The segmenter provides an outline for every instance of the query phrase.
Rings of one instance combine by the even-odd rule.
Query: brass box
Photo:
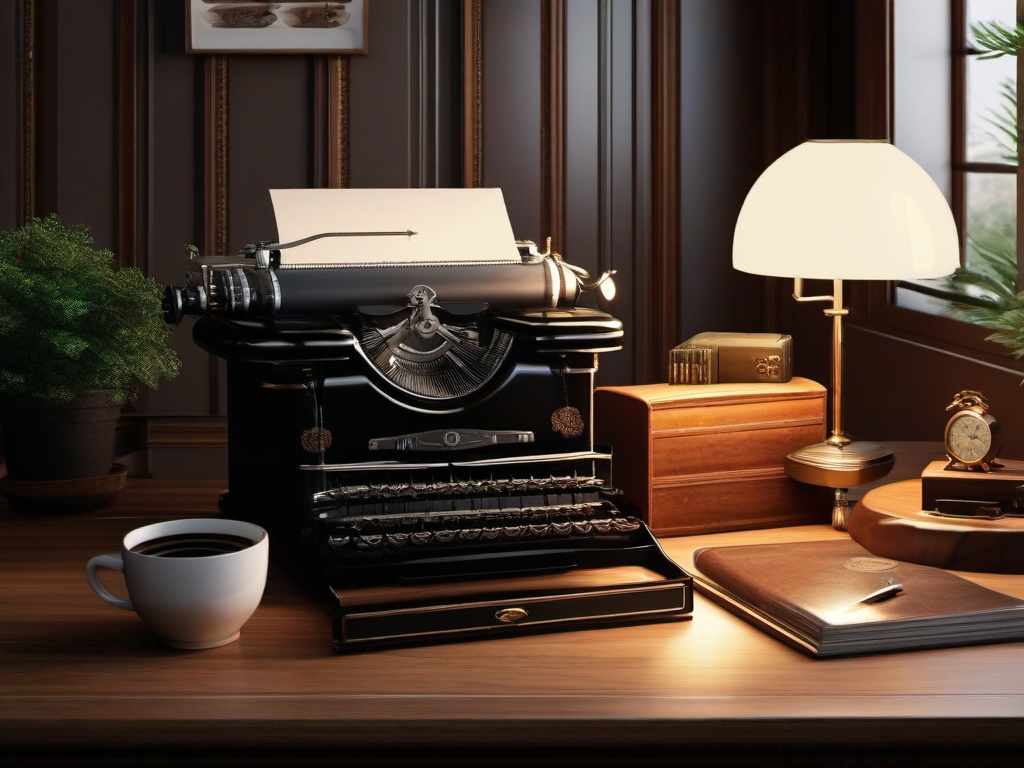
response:
[[[668,378],[669,384],[764,383],[786,383],[792,378],[792,337],[784,334],[760,333],[705,332],[696,335],[670,351]]]

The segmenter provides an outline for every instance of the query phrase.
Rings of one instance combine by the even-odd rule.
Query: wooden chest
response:
[[[780,384],[645,385],[598,388],[595,392],[595,442],[613,446],[613,485],[622,490],[622,507],[634,507],[657,535],[673,535],[828,522],[832,511],[827,489],[800,483],[786,476],[782,465],[786,454],[824,439],[826,432],[826,389],[807,379],[795,378]]]

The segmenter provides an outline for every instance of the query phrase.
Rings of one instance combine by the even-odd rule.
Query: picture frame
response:
[[[307,0],[303,2],[261,2],[254,0],[186,0],[186,52],[201,54],[242,53],[275,54],[366,54],[368,45],[368,0]]]

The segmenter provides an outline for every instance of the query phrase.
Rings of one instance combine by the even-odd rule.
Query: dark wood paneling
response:
[[[277,237],[268,189],[309,187],[313,185],[312,131],[306,119],[294,118],[311,114],[311,73],[305,56],[229,56],[228,82],[228,248],[232,253],[253,240],[273,240]]]
[[[608,87],[610,54],[607,50],[609,33],[605,26],[607,2],[567,2],[565,53],[565,112],[564,131],[569,140],[564,143],[564,236],[557,247],[569,262],[584,267],[594,275],[599,268],[599,258],[608,212],[602,199],[609,191],[608,178],[610,170],[604,139],[610,137],[606,116],[610,110]]]
[[[893,140],[893,112],[892,108],[893,74],[892,0],[860,0],[855,7],[856,38],[855,57],[855,109],[856,135],[861,138],[876,138]]]
[[[224,55],[212,55],[203,58],[201,146],[202,150],[202,186],[203,192],[202,229],[203,235],[202,250],[204,254],[226,254],[228,249],[228,181],[229,123],[228,98],[228,57]]]
[[[637,122],[636,104],[643,103],[635,85],[634,74],[639,56],[634,35],[634,9],[614,0],[608,0],[599,28],[599,76],[598,93],[600,130],[598,134],[599,179],[598,218],[591,224],[599,233],[597,260],[594,271],[614,270],[618,296],[611,302],[596,301],[599,307],[623,318],[626,324],[626,337],[623,352],[605,356],[598,375],[598,383],[623,384],[635,380],[635,352],[645,343],[635,322],[636,310],[634,280],[638,265],[650,251],[633,249],[639,238],[647,238],[644,222],[647,216],[647,187],[639,182],[648,177],[650,160],[648,153],[639,158],[635,155],[641,130]]]
[[[21,26],[24,16],[25,2],[0,4],[0,29],[4,30],[0,47],[0,148],[0,205],[0,227],[7,228],[21,224],[21,207],[23,191],[23,152],[22,67],[25,38]]]
[[[805,40],[822,29],[800,18],[812,1],[600,0],[376,0],[367,56],[186,55],[183,2],[99,0],[88,14],[69,13],[54,0],[20,0],[9,12],[21,26],[34,13],[34,35],[18,32],[18,45],[32,44],[38,115],[27,127],[19,121],[0,161],[26,167],[0,204],[7,219],[54,210],[89,223],[102,244],[117,248],[164,284],[184,279],[183,245],[192,241],[207,253],[231,253],[248,241],[276,237],[267,188],[290,186],[408,187],[458,184],[502,187],[515,234],[541,243],[550,235],[568,260],[592,272],[616,268],[620,297],[605,307],[626,324],[626,351],[602,359],[601,381],[609,384],[664,380],[665,354],[684,334],[761,316],[763,281],[732,276],[729,266],[732,222],[739,202],[762,165],[766,134],[774,146],[800,132],[802,100],[814,91]],[[185,364],[182,376],[149,394],[142,411],[170,418],[212,415],[223,411],[223,366],[192,344],[188,320],[171,337]],[[762,119],[761,46],[767,21],[779,24],[770,103],[776,120]],[[8,74],[0,99],[13,99],[25,117],[18,60],[3,53],[0,75]],[[188,450],[165,445],[152,465],[157,472],[202,465],[176,456]],[[785,79],[800,69],[802,79],[794,90]],[[177,444],[188,444],[187,431],[171,431]],[[680,44],[681,27],[693,32],[688,45]]]
[[[653,174],[652,127],[651,108],[641,109],[636,105],[650,105],[652,97],[653,64],[651,27],[652,17],[650,0],[639,0],[633,4],[632,43],[632,93],[634,107],[630,109],[633,147],[631,169],[633,188],[633,204],[631,208],[633,223],[632,237],[625,252],[632,256],[627,262],[631,268],[626,287],[633,307],[639,308],[630,313],[631,338],[636,342],[631,351],[630,382],[645,383],[662,378],[655,375],[657,351],[651,349],[651,313],[639,309],[647,306],[655,277],[652,273],[653,256],[652,219]]]
[[[540,79],[541,101],[541,229],[551,238],[553,251],[562,252],[565,243],[566,149],[566,5],[565,0],[541,0],[541,74]]]
[[[13,114],[17,116],[21,134],[15,145],[19,154],[20,185],[18,191],[16,223],[21,224],[36,215],[36,180],[37,174],[36,155],[38,140],[38,44],[39,36],[37,18],[36,0],[26,0],[19,4],[18,28],[19,38],[16,50],[20,57],[19,66],[17,70],[19,102]]]
[[[56,0],[39,0],[36,9],[38,35],[37,58],[37,108],[35,213],[41,215],[56,211],[65,221],[88,224],[99,246],[113,248],[117,243],[118,104],[115,81],[117,69],[117,15],[114,0],[99,0],[88,5],[88,12],[68,14],[66,3],[57,8]]]
[[[983,392],[991,407],[991,412],[1001,423],[1004,435],[1001,457],[1016,459],[1024,456],[1024,409],[1020,409],[1022,373],[1012,368],[972,359],[962,354],[921,341],[912,341],[890,333],[849,325],[846,330],[846,357],[847,367],[844,388],[849,406],[846,422],[857,436],[881,441],[928,440],[941,442],[949,415],[944,409],[961,389],[977,389]]]
[[[542,245],[551,232],[545,231],[541,215],[542,178],[541,167],[541,10],[539,0],[510,3],[505,0],[486,0],[482,3],[483,35],[483,144],[484,150],[481,186],[502,188],[516,238],[534,240]]]
[[[150,116],[143,150],[149,157],[149,210],[140,213],[149,219],[146,261],[147,272],[161,284],[182,284],[187,267],[184,246],[190,242],[207,252],[215,252],[217,237],[213,228],[207,234],[206,223],[226,222],[226,195],[223,218],[219,213],[208,214],[212,186],[206,166],[208,147],[216,145],[216,131],[210,130],[203,102],[207,91],[207,65],[217,58],[185,56],[180,10],[163,3],[159,8],[151,30],[149,103],[144,107]],[[205,415],[218,404],[209,395],[209,371],[214,368],[212,357],[191,341],[192,320],[186,320],[169,338],[182,361],[182,374],[147,394],[147,411],[156,414]]]
[[[721,0],[717,3],[681,4],[683,67],[681,89],[681,153],[680,324],[673,345],[703,331],[753,332],[762,330],[764,279],[740,273],[732,268],[732,236],[739,210],[765,159],[759,138],[765,126],[761,80],[747,75],[760,71],[765,51],[763,41],[764,15],[761,6],[740,0]],[[692,62],[703,62],[704,66],[687,66]],[[734,42],[725,46],[726,36]]]
[[[148,166],[148,126],[149,42],[148,5],[127,0],[117,2],[117,72],[116,76],[117,100],[117,212],[115,252],[121,265],[145,266],[147,259],[148,193],[149,189]]]
[[[652,88],[651,99],[652,190],[651,199],[652,260],[650,293],[647,302],[637,304],[637,310],[648,312],[649,346],[651,351],[645,370],[637,370],[637,376],[644,382],[658,382],[666,380],[667,351],[679,341],[680,270],[681,266],[680,227],[681,160],[680,155],[681,83],[680,6],[673,0],[653,0],[651,27]]]
[[[350,84],[349,89],[350,111],[349,133],[352,150],[350,158],[350,186],[355,187],[416,187],[419,175],[418,145],[419,117],[410,110],[410,94],[418,88],[419,68],[419,38],[413,25],[414,2],[388,4],[386,11],[379,5],[370,29],[369,55],[353,57],[350,61]]]
[[[599,382],[610,384],[631,382],[633,367],[632,355],[637,343],[637,325],[631,321],[633,313],[633,293],[634,253],[632,249],[634,197],[633,157],[635,132],[633,118],[633,10],[629,5],[608,0],[569,0],[566,7],[565,241],[562,252],[568,261],[586,268],[594,278],[606,270],[618,270],[615,279],[618,291],[614,301],[607,302],[597,293],[589,294],[581,301],[601,308],[625,320],[624,350],[600,357]]]
[[[313,129],[315,186],[337,188],[348,187],[349,133],[348,123],[349,109],[349,57],[342,55],[315,57],[312,62],[314,83]]]
[[[481,186],[482,179],[483,125],[483,43],[482,0],[462,0],[461,38],[462,50],[461,74],[462,94],[462,133],[461,137],[462,187],[473,188]]]
[[[807,139],[830,138],[830,115],[829,70],[834,62],[828,55],[832,35],[852,35],[853,29],[831,29],[828,11],[834,0],[780,0],[762,5],[765,16],[763,86],[764,112],[764,168],[784,153]],[[822,314],[822,304],[796,303],[792,298],[793,285],[790,279],[741,277],[739,281],[762,280],[765,290],[763,331],[791,334],[794,338],[794,374],[827,384],[830,379],[831,325]],[[831,284],[815,281],[806,283],[807,295],[831,293]]]

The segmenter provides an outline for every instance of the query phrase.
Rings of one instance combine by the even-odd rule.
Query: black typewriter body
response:
[[[265,526],[285,566],[331,605],[334,615],[334,646],[339,651],[687,617],[692,607],[689,577],[666,557],[644,523],[615,507],[611,449],[593,445],[592,396],[599,355],[621,348],[622,323],[599,310],[564,305],[556,290],[550,306],[496,306],[489,302],[446,303],[444,285],[428,286],[410,271],[404,304],[358,304],[330,314],[223,312],[211,300],[192,330],[196,344],[226,361],[229,453],[228,491],[221,498],[222,513]],[[543,576],[615,568],[637,567],[657,575],[651,581],[545,587]],[[399,585],[398,597],[351,600],[352,591]],[[346,278],[344,271],[325,270],[313,285]],[[449,585],[444,599],[423,594],[424,586]],[[450,585],[466,586],[455,597]]]

